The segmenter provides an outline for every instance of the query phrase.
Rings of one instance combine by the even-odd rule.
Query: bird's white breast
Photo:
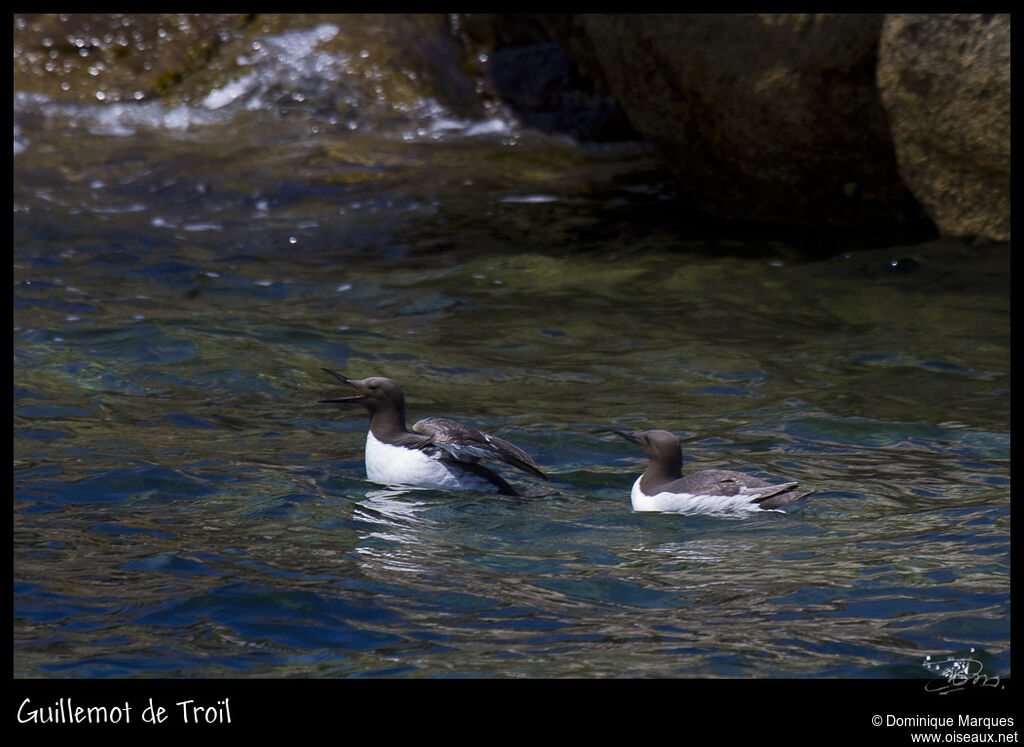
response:
[[[647,496],[640,487],[642,476],[635,481],[631,491],[631,499],[633,510],[638,511],[688,513],[731,513],[762,510],[757,504],[751,502],[753,496],[744,489],[732,496],[717,496],[682,493],[663,492]]]
[[[437,456],[421,450],[391,445],[380,441],[370,431],[367,435],[365,451],[365,461],[368,480],[382,485],[418,487],[440,489],[494,491],[494,486],[483,478],[438,460]]]

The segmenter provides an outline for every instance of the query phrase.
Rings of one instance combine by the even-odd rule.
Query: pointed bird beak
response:
[[[335,377],[359,393],[355,395],[319,400],[319,403],[346,403],[356,401],[366,396],[356,385],[354,381],[336,372],[329,369],[321,369]]]
[[[639,439],[634,433],[615,430],[614,433],[627,440],[635,444],[639,444]]]

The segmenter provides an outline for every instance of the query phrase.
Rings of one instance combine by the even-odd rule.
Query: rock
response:
[[[1010,15],[730,14],[18,14],[14,15],[14,82],[16,94],[39,93],[53,100],[113,103],[159,99],[167,110],[184,105],[220,111],[222,106],[290,114],[295,108],[311,108],[349,126],[413,125],[430,118],[480,119],[508,109],[493,105],[497,97],[527,126],[600,142],[642,137],[655,146],[677,177],[678,191],[686,202],[720,218],[803,226],[918,227],[926,215],[944,235],[1010,240]]]
[[[436,102],[456,116],[479,116],[484,109],[470,78],[462,70],[464,50],[453,35],[446,14],[21,14],[15,16],[14,51],[14,91],[44,94],[53,100],[83,100],[106,103],[142,101],[159,97],[170,106],[204,101],[211,92],[245,76],[268,55],[282,56],[283,77],[259,91],[286,108],[299,100],[308,106],[342,111],[376,108],[381,116],[407,116]],[[284,49],[290,42],[298,49]],[[307,61],[314,69],[302,68]]]
[[[141,100],[162,94],[192,71],[203,68],[223,42],[230,38],[248,23],[250,17],[240,14],[121,14],[76,13],[72,14],[16,14],[14,20],[14,91],[44,94],[52,99],[112,102]]]
[[[888,115],[902,178],[944,236],[981,236],[996,241],[1010,241],[1010,16],[1006,14],[898,14],[887,16],[883,27],[879,56],[878,83]]]
[[[480,93],[498,99],[512,111],[523,125],[543,132],[567,134],[581,141],[604,142],[639,139],[614,98],[596,86],[592,78],[581,74],[577,62],[548,28],[549,16],[528,14],[456,14],[455,19],[456,32],[476,64],[476,74],[483,83]]]
[[[697,206],[721,217],[804,225],[843,226],[913,221],[921,217],[920,208],[901,181],[885,113],[875,84],[876,52],[883,15],[584,14],[557,23],[587,37],[566,43],[585,69],[593,69],[620,103],[634,127],[662,152],[676,173],[682,193]]]

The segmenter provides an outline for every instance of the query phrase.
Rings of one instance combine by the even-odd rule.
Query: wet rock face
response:
[[[634,126],[668,157],[689,200],[722,217],[811,225],[854,225],[870,222],[899,222],[914,218],[919,210],[900,178],[884,112],[875,83],[876,49],[884,18],[879,15],[642,15],[588,14],[577,18],[600,73]]]
[[[18,14],[14,20],[14,91],[42,94],[54,100],[111,103],[162,99],[170,105],[202,102],[213,91],[247,75],[289,35],[302,35],[310,68],[296,69],[292,78],[283,82],[278,98],[302,100],[306,105],[344,110],[354,102],[399,114],[413,111],[429,96],[461,117],[480,115],[482,106],[471,81],[462,70],[463,47],[453,38],[447,16],[438,14]],[[316,29],[330,30],[317,36]]]
[[[1010,240],[1010,19],[1008,15],[963,14],[903,14],[887,16],[882,30],[877,82],[888,114],[902,178],[943,234],[954,236],[979,235],[998,241]]]
[[[219,47],[247,24],[248,17],[241,14],[17,14],[14,19],[14,90],[44,94],[55,99],[108,102],[136,101],[162,94],[189,73],[206,66]]]

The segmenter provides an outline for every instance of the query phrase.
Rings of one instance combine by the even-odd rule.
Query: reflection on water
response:
[[[997,676],[1009,674],[1009,275],[1007,247],[942,244],[831,253],[813,262],[778,238],[722,233],[680,215],[641,152],[598,152],[503,125],[495,135],[435,112],[406,114],[416,133],[335,126],[313,113],[271,118],[232,104],[257,100],[267,80],[239,78],[218,91],[217,106],[193,106],[188,127],[169,127],[170,111],[19,103],[14,185],[15,674],[26,677],[536,676],[668,677],[933,676],[921,663],[970,650]],[[366,420],[315,403],[328,392],[321,365],[359,376],[388,375],[404,384],[411,417],[448,414],[509,438],[538,457],[558,494],[537,500],[427,491],[388,492],[365,481],[362,461]],[[682,436],[686,470],[720,466],[814,486],[816,495],[791,511],[734,519],[635,514],[628,491],[644,460],[611,432],[623,428],[667,428]],[[912,273],[886,270],[894,255],[915,257]]]

